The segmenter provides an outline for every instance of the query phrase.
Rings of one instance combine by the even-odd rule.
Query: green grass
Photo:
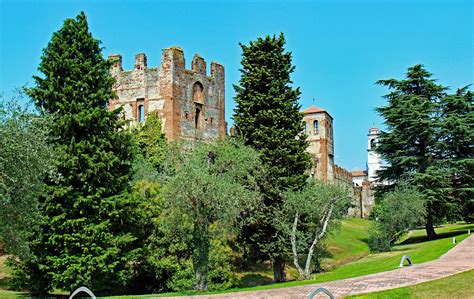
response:
[[[325,270],[329,270],[356,260],[358,260],[369,254],[369,249],[366,241],[368,237],[368,230],[371,222],[367,220],[358,218],[353,218],[342,221],[340,229],[332,233],[326,242],[330,257],[322,259],[322,265]]]
[[[474,232],[474,225],[458,224],[446,225],[435,229],[440,238],[432,241],[427,241],[423,228],[412,232],[401,244],[395,246],[393,252],[374,254],[369,254],[366,242],[367,238],[367,228],[371,222],[361,219],[350,219],[343,222],[340,231],[328,238],[328,247],[331,257],[322,261],[325,267],[339,266],[328,272],[316,274],[314,279],[303,281],[290,281],[285,283],[261,285],[250,287],[244,287],[215,292],[207,292],[207,294],[243,291],[248,290],[260,290],[295,286],[356,277],[396,269],[403,255],[408,254],[414,263],[421,263],[436,259],[453,247],[451,237],[455,235],[458,243],[467,237],[467,228]],[[267,265],[257,271],[240,273],[241,277],[248,279],[247,283],[262,280],[269,282],[272,276],[271,267]],[[150,295],[134,296],[122,296],[113,298],[133,298],[138,297],[142,298],[151,297],[186,295],[198,294],[194,291]],[[294,268],[289,268],[291,276],[295,276]]]
[[[368,220],[357,218],[343,220],[340,227],[329,235],[326,242],[328,251],[325,255],[321,262],[323,267],[326,271],[360,259],[369,254],[369,249],[366,241],[368,237],[368,229],[371,222]],[[273,270],[270,263],[256,265],[249,271],[237,273],[241,280],[239,286],[241,288],[251,287],[255,286],[268,285],[273,283]],[[288,280],[295,280],[298,275],[297,271],[292,262],[288,262],[286,267],[287,277]]]
[[[390,299],[407,298],[474,298],[474,270],[469,271],[444,278],[415,285],[407,287],[399,288],[386,291],[347,297],[345,298],[375,299],[390,298]]]

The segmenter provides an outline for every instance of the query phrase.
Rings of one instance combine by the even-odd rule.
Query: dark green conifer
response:
[[[434,217],[441,218],[446,197],[445,190],[445,177],[439,166],[440,157],[437,153],[438,143],[437,133],[438,129],[437,110],[437,104],[444,95],[446,88],[437,84],[428,71],[420,64],[409,68],[404,80],[391,79],[379,81],[376,83],[387,87],[392,91],[384,96],[389,102],[386,106],[377,108],[376,111],[384,118],[387,130],[381,132],[377,150],[389,164],[378,172],[379,180],[389,183],[388,187],[393,187],[404,178],[411,179],[428,200],[427,206],[426,227],[428,237],[432,238],[436,236],[433,226]],[[381,185],[380,191],[387,191],[386,185]]]
[[[124,287],[132,274],[131,268],[134,252],[134,236],[129,232],[133,227],[132,203],[125,194],[131,174],[131,139],[126,130],[122,130],[117,111],[109,112],[106,105],[113,96],[112,88],[114,80],[109,74],[109,63],[103,58],[99,41],[93,38],[89,30],[85,13],[81,12],[75,19],[67,19],[61,29],[55,33],[44,51],[39,68],[44,77],[34,77],[36,86],[27,91],[44,113],[54,115],[51,131],[57,156],[56,161],[57,172],[47,179],[47,192],[42,201],[43,217],[40,230],[32,245],[35,256],[32,260],[23,262],[17,273],[24,273],[23,282],[32,292],[43,293],[55,288],[73,290],[80,286],[87,286],[95,292],[117,292]]]
[[[441,99],[440,108],[440,154],[443,158],[445,167],[443,169],[448,172],[449,176],[450,195],[454,205],[456,207],[455,212],[467,221],[474,222],[474,190],[472,176],[474,172],[473,146],[474,142],[474,114],[472,110],[473,93],[465,87],[457,90],[455,94],[449,94]]]
[[[291,53],[284,50],[285,40],[283,33],[278,36],[259,38],[246,45],[240,44],[242,51],[242,61],[241,78],[238,86],[234,86],[237,94],[235,98],[237,106],[235,110],[234,118],[237,135],[243,138],[246,144],[251,146],[261,153],[261,158],[268,170],[267,176],[268,180],[263,188],[265,195],[265,207],[250,221],[251,225],[244,230],[245,234],[244,238],[250,239],[256,249],[272,259],[274,263],[274,276],[276,282],[284,280],[284,246],[279,243],[279,235],[273,222],[282,205],[282,191],[288,189],[297,190],[303,186],[307,178],[305,172],[309,167],[309,157],[306,151],[308,145],[304,135],[297,137],[303,130],[302,120],[303,118],[298,101],[300,93],[299,88],[294,89],[291,84],[290,74],[294,71],[294,67],[291,63]]]

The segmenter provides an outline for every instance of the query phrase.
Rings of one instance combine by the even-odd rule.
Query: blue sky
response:
[[[78,1],[0,0],[0,90],[5,98],[11,97],[13,88],[33,83],[31,76],[36,74],[42,51],[55,31],[61,27],[64,19],[76,16],[82,9],[86,12],[91,30],[96,38],[103,42],[105,56],[111,53],[122,54],[125,69],[132,69],[135,54],[142,51],[147,54],[149,66],[154,67],[160,64],[161,49],[174,45],[183,47],[188,68],[194,53],[198,53],[208,61],[216,60],[226,67],[226,118],[230,123],[234,105],[232,84],[238,83],[241,51],[238,42],[246,43],[261,36],[284,33],[287,40],[287,50],[291,51],[296,68],[293,76],[294,86],[300,86],[302,93],[300,101],[303,108],[314,104],[328,110],[334,118],[335,162],[348,169],[365,168],[366,158],[367,134],[369,127],[383,125],[373,108],[384,104],[382,97],[388,90],[373,83],[380,79],[402,78],[408,66],[422,62],[442,84],[455,88],[473,83],[473,5],[471,0],[381,0],[272,1]]]

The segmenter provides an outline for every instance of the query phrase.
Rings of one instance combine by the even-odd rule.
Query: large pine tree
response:
[[[388,187],[392,187],[403,179],[411,179],[425,195],[428,201],[427,208],[426,229],[428,237],[432,238],[436,236],[433,226],[433,219],[442,217],[446,194],[444,194],[446,177],[439,167],[441,158],[438,154],[439,143],[438,134],[439,123],[438,114],[438,103],[445,93],[446,88],[436,83],[429,72],[420,64],[409,68],[404,80],[391,79],[377,81],[381,85],[386,86],[392,91],[384,96],[388,101],[387,105],[376,109],[384,119],[387,127],[387,131],[382,131],[377,149],[388,165],[378,172],[379,180],[389,183]],[[381,185],[383,192],[387,185]]]
[[[474,172],[473,146],[474,142],[474,114],[472,110],[473,94],[467,87],[458,89],[455,94],[449,94],[442,98],[440,104],[440,154],[445,162],[443,170],[448,171],[450,187],[449,193],[456,208],[456,214],[461,214],[466,221],[474,221],[474,190],[472,176]]]
[[[283,190],[289,189],[296,190],[303,186],[307,178],[305,171],[309,166],[309,157],[306,150],[308,144],[303,136],[296,138],[303,130],[302,120],[303,118],[298,101],[300,93],[299,88],[294,89],[291,85],[290,75],[294,70],[290,52],[285,51],[285,39],[282,33],[278,36],[259,38],[246,45],[240,44],[242,51],[242,61],[241,78],[238,86],[234,86],[237,94],[235,98],[237,106],[233,117],[235,122],[237,135],[243,138],[246,144],[260,151],[262,160],[268,169],[267,181],[263,189],[265,194],[265,207],[251,220],[251,225],[244,230],[246,236],[257,249],[273,260],[275,281],[284,281],[284,265],[285,249],[279,242],[279,235],[274,223],[275,213],[280,213],[283,199],[281,195]]]
[[[44,113],[51,114],[54,118],[51,130],[56,156],[57,172],[47,179],[47,191],[42,201],[43,218],[40,231],[33,243],[34,258],[23,263],[19,273],[24,274],[23,281],[31,291],[41,293],[56,288],[72,290],[80,286],[86,286],[97,292],[117,292],[126,284],[131,275],[130,260],[134,252],[134,238],[130,231],[132,227],[132,206],[124,192],[127,188],[131,173],[131,139],[129,133],[121,129],[118,111],[109,112],[106,105],[113,96],[113,79],[109,74],[109,63],[103,58],[99,41],[93,38],[89,30],[85,13],[81,12],[75,19],[67,19],[61,29],[53,34],[52,39],[44,50],[39,69],[43,76],[34,78],[37,85],[27,91]]]

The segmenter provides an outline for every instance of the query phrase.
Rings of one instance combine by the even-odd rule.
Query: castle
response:
[[[110,72],[116,80],[114,87],[116,98],[110,100],[108,106],[111,111],[122,106],[123,110],[122,117],[133,125],[144,121],[147,115],[151,113],[157,113],[162,121],[163,130],[168,140],[196,140],[211,141],[225,138],[226,133],[225,110],[225,78],[223,66],[215,62],[211,63],[209,77],[207,74],[206,61],[197,54],[193,57],[191,70],[186,69],[183,51],[177,47],[162,49],[161,67],[148,68],[146,55],[142,53],[136,55],[134,69],[125,72],[122,67],[122,57],[118,55],[110,55],[109,60],[112,65]]]
[[[227,126],[225,120],[225,80],[224,67],[216,62],[211,63],[209,77],[207,73],[206,61],[197,54],[193,58],[190,70],[185,68],[185,61],[182,49],[177,47],[162,49],[161,67],[148,68],[146,55],[142,53],[135,55],[134,70],[124,71],[122,67],[122,57],[118,55],[109,55],[111,66],[110,72],[116,80],[114,87],[116,98],[110,100],[108,108],[112,110],[122,107],[122,118],[128,121],[132,126],[145,121],[146,117],[151,113],[156,113],[162,120],[163,131],[168,140],[190,140],[213,141],[226,138]],[[371,184],[380,161],[377,155],[371,150],[371,146],[375,147],[378,130],[372,130],[369,134],[369,169],[374,171],[361,177],[335,164],[334,159],[333,117],[324,109],[312,106],[302,111],[305,132],[309,145],[307,150],[310,154],[312,163],[310,174],[314,179],[346,185],[354,194],[354,208],[350,210],[351,215],[366,218],[370,212],[373,205],[373,198],[371,190]]]

